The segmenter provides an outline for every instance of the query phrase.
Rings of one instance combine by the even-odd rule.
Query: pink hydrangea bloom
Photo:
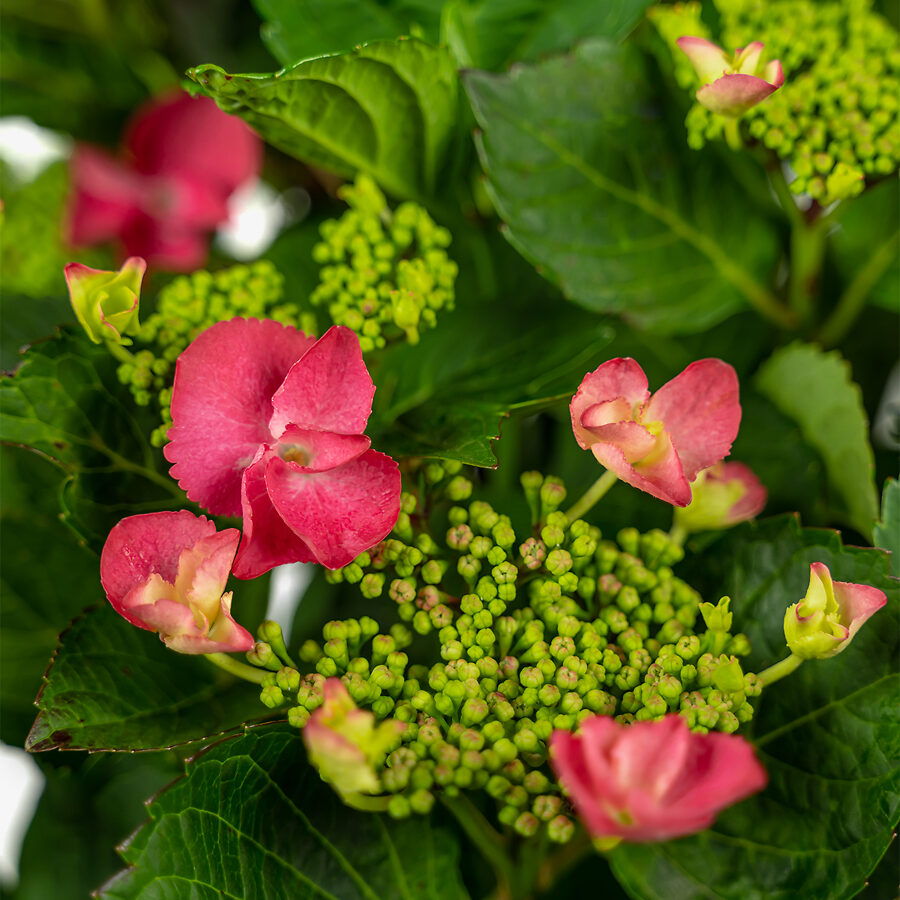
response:
[[[844,650],[864,623],[887,603],[886,593],[869,585],[833,581],[828,566],[816,561],[810,565],[810,580],[806,596],[802,601],[789,607],[785,614],[784,626],[787,643],[793,654],[802,659],[829,658]]]
[[[703,85],[697,92],[697,100],[713,112],[738,118],[780,88],[784,82],[783,71],[779,60],[773,60],[760,69],[761,56],[765,45],[756,40],[744,48],[738,48],[732,58],[728,57],[722,49],[708,40],[699,37],[685,36],[677,40],[678,45],[691,61]]]
[[[576,734],[556,730],[550,738],[551,765],[585,825],[595,838],[613,837],[632,842],[664,841],[709,828],[719,811],[762,789],[767,781],[766,772],[755,757],[751,745],[741,737],[719,733],[693,734],[683,717],[671,713],[658,720],[621,725],[605,715],[587,717]]]
[[[161,639],[170,649],[191,654],[225,651],[248,651],[255,645],[252,635],[234,621],[231,615],[231,593],[223,593],[240,536],[235,528],[216,533],[215,524],[186,510],[138,515],[122,519],[111,531],[102,550],[100,569],[102,585],[113,608],[129,622],[141,628],[159,633]]]
[[[151,265],[175,271],[191,271],[206,262],[209,233],[228,218],[227,201],[236,188],[259,172],[262,154],[261,142],[243,121],[221,111],[210,98],[193,98],[180,91],[154,99],[138,111],[126,130],[121,160],[103,150],[86,145],[78,145],[71,161],[72,189],[69,213],[69,240],[78,247],[116,240],[126,254],[144,257]]]
[[[753,471],[743,463],[732,461],[719,463],[700,472],[693,485],[691,503],[686,507],[675,510],[675,522],[687,532],[726,528],[755,517],[764,509],[767,499],[767,491]]]
[[[571,420],[576,439],[582,448],[591,450],[598,461],[625,482],[675,506],[686,506],[691,500],[690,483],[700,471],[720,461],[728,454],[739,427],[741,415],[737,375],[731,366],[718,359],[705,359],[694,362],[650,397],[646,375],[632,358],[617,358],[606,362],[584,378],[570,405]]]
[[[388,535],[399,514],[400,470],[392,458],[372,450],[364,433],[375,389],[363,361],[357,336],[345,326],[332,327],[318,342],[293,328],[274,321],[235,319],[216,324],[199,335],[177,360],[171,407],[173,421],[164,455],[173,463],[171,472],[188,496],[216,515],[243,515],[243,537],[233,569],[238,578],[253,578],[284,562],[315,561],[333,569],[344,565]]]

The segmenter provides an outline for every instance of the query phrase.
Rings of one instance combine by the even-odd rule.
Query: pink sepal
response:
[[[757,76],[741,74],[726,74],[699,89],[696,95],[699,102],[712,112],[732,116],[739,116],[775,92],[779,87]]]
[[[631,358],[615,358],[604,363],[584,378],[570,404],[570,412],[576,439],[583,449],[588,449],[593,442],[593,438],[589,431],[582,423],[582,418],[589,408],[602,404],[614,404],[621,401],[612,408],[607,408],[606,423],[632,418],[634,414],[649,398],[648,384],[646,376],[639,364]],[[621,418],[611,418],[617,414]]]
[[[684,36],[677,39],[676,44],[687,55],[699,77],[700,81],[706,83],[720,77],[730,67],[730,61],[722,49],[715,44],[703,38],[692,36]]]

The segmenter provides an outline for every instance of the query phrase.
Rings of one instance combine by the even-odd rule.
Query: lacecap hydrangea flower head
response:
[[[317,341],[298,330],[274,321],[237,318],[216,324],[199,335],[178,358],[171,402],[172,425],[164,454],[172,464],[171,473],[190,498],[216,515],[243,516],[243,536],[233,568],[238,578],[252,579],[277,565],[294,561],[317,562],[331,569],[343,566],[388,535],[399,515],[401,479],[398,466],[390,457],[372,450],[365,433],[375,388],[362,359],[358,338],[348,327],[334,326]]]

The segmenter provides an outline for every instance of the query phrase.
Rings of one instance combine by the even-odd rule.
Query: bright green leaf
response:
[[[397,197],[423,199],[434,192],[439,171],[455,126],[457,107],[457,75],[450,53],[414,39],[369,44],[346,54],[304,61],[272,75],[229,75],[215,65],[203,65],[189,71],[189,75],[228,113],[237,114],[255,128],[266,141],[304,162],[320,166],[348,178],[360,171],[369,173],[388,192]]]
[[[56,464],[65,476],[59,495],[64,520],[98,552],[110,528],[124,515],[181,507],[187,504],[183,494],[168,475],[161,452],[151,447],[147,438],[155,422],[147,410],[135,406],[128,391],[116,380],[116,363],[103,348],[94,346],[83,334],[61,329],[51,338],[29,348],[14,375],[0,378],[0,441],[31,448]]]
[[[805,440],[822,458],[832,490],[842,499],[850,525],[869,538],[879,510],[874,482],[874,459],[868,436],[869,429],[859,388],[852,380],[849,366],[837,351],[826,353],[814,346],[797,343],[777,351],[762,365],[755,383],[779,410],[799,424]]]
[[[244,682],[237,683],[201,656],[183,655],[167,649],[154,634],[129,624],[105,604],[89,610],[63,633],[37,702],[39,713],[26,742],[26,748],[34,752],[60,748],[99,750],[142,750],[166,748],[215,735],[266,713],[258,700],[258,690]],[[233,604],[236,620],[245,620],[239,595]]]
[[[104,900],[185,896],[182,892],[187,885],[195,898],[229,897],[258,900],[276,897],[307,900],[463,900],[467,896],[459,877],[459,847],[452,835],[435,827],[430,817],[417,817],[397,823],[384,815],[349,810],[306,762],[299,732],[285,727],[252,731],[243,737],[218,743],[189,762],[186,775],[152,800],[148,808],[152,820],[132,838],[122,852],[130,868],[106,884],[98,895]]]
[[[768,281],[775,259],[774,233],[767,223],[755,216],[711,152],[692,156],[685,166],[683,131],[669,131],[650,94],[652,82],[634,48],[593,40],[567,56],[516,68],[505,76],[466,72],[463,80],[482,132],[477,143],[497,211],[506,223],[509,241],[567,296],[592,310],[618,313],[640,325],[667,332],[700,331],[736,312],[748,300],[775,317],[780,309],[752,276]],[[734,209],[741,209],[741,229],[733,228]]]
[[[894,575],[900,575],[900,482],[896,479],[888,479],[885,484],[882,499],[881,518],[874,528],[874,543],[878,546],[891,552],[891,570]]]
[[[764,691],[749,733],[770,776],[765,791],[722,813],[711,830],[672,843],[621,846],[610,855],[614,871],[633,897],[643,900],[788,900],[799,897],[845,900],[856,894],[887,848],[900,817],[900,683],[896,663],[900,649],[900,585],[888,575],[888,556],[879,550],[843,547],[837,532],[800,528],[796,517],[783,517],[737,528],[695,562],[694,582],[709,596],[730,595],[736,625],[750,636],[754,650],[744,669],[756,672],[787,655],[783,633],[784,610],[805,594],[811,561],[825,562],[836,580],[872,585],[888,593],[889,603],[859,631],[850,647],[831,660],[806,662],[798,671]]]

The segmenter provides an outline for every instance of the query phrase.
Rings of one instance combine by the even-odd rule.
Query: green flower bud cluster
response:
[[[727,51],[757,39],[765,44],[766,59],[780,59],[785,75],[785,84],[769,98],[744,116],[748,133],[789,163],[796,176],[790,188],[825,204],[860,194],[868,183],[896,172],[900,165],[900,48],[897,31],[880,15],[872,10],[870,0],[715,0],[721,16],[722,45]],[[687,115],[688,141],[693,148],[722,135],[724,120],[696,103]]]
[[[155,401],[159,406],[163,423],[150,435],[154,447],[166,444],[166,432],[171,424],[170,401],[176,359],[198,334],[214,324],[237,316],[273,319],[299,328],[309,334],[317,332],[313,313],[300,313],[295,305],[282,303],[283,277],[267,259],[249,265],[237,265],[212,273],[202,270],[176,278],[160,291],[156,311],[143,322],[135,340],[136,345],[132,361],[122,363],[118,370],[119,381],[129,386],[136,403],[145,406]]]
[[[2,272],[4,292],[38,299],[65,294],[64,266],[74,258],[63,243],[63,224],[69,181],[67,165],[61,162],[50,166],[28,183],[17,183],[6,165],[0,163],[0,195],[3,199],[0,250],[0,268]],[[77,260],[91,267],[109,269],[109,261],[105,254],[92,250],[78,251]]]
[[[739,659],[751,650],[745,635],[732,634],[728,598],[711,605],[671,570],[684,551],[662,531],[621,530],[614,541],[604,540],[599,529],[582,520],[570,522],[559,508],[567,494],[561,479],[532,472],[522,475],[524,494],[533,514],[531,528],[518,534],[510,518],[472,496],[473,486],[457,463],[418,461],[407,474],[400,521],[390,537],[328,578],[357,585],[366,599],[384,598],[400,620],[385,631],[371,617],[327,623],[320,641],[306,640],[299,652],[301,674],[285,674],[279,647],[256,663],[269,668],[262,699],[267,705],[289,703],[289,720],[301,728],[322,701],[323,678],[341,677],[356,705],[406,724],[399,747],[389,754],[378,779],[391,798],[388,812],[397,817],[429,811],[438,791],[485,790],[497,801],[499,821],[525,837],[544,829],[549,839],[565,843],[574,831],[569,808],[548,764],[549,739],[555,729],[574,730],[588,715],[609,715],[624,723],[681,713],[695,731],[734,731],[754,715],[750,699],[761,692],[758,677],[743,672]],[[428,530],[432,522],[440,522],[439,538]]]
[[[360,173],[353,185],[345,185],[338,194],[351,207],[340,219],[324,221],[320,229],[322,241],[313,247],[313,260],[322,266],[319,284],[310,297],[312,304],[326,306],[333,322],[350,328],[359,334],[363,353],[383,346],[388,340],[403,335],[412,345],[418,342],[420,332],[435,326],[438,311],[454,307],[454,285],[458,269],[445,250],[452,240],[449,231],[436,225],[423,207],[411,202],[402,203],[392,212],[383,194],[369,176]]]

